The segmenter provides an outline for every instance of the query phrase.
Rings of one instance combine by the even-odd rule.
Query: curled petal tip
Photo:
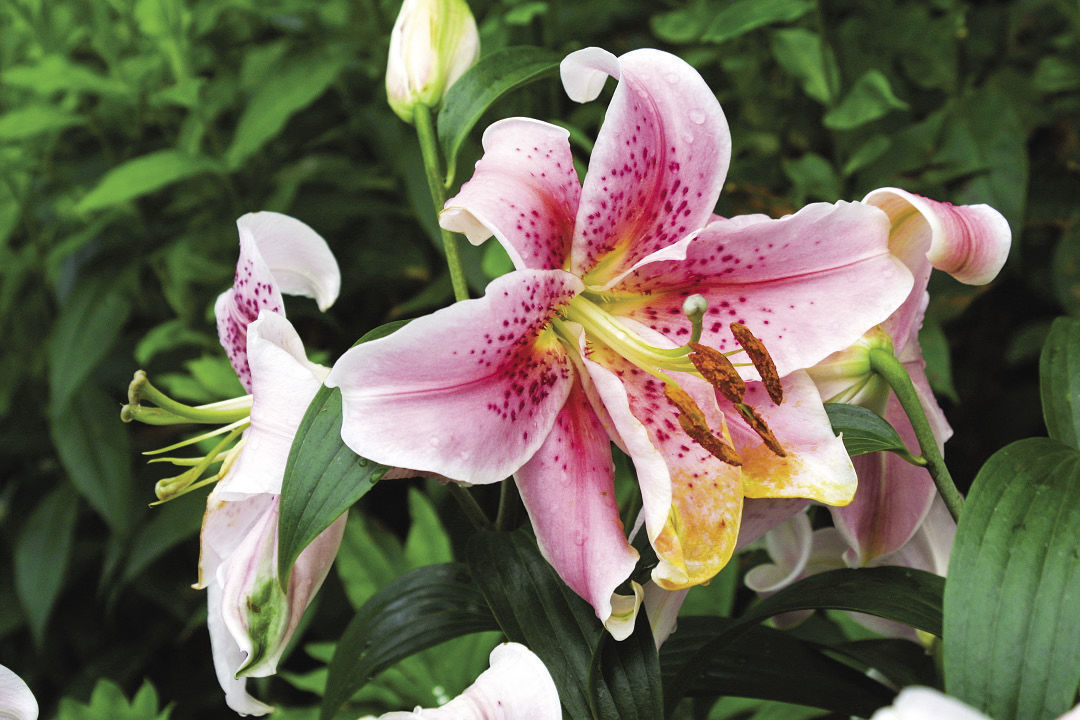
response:
[[[601,93],[608,76],[618,78],[620,74],[618,58],[610,52],[597,47],[589,47],[570,54],[560,63],[560,77],[567,95],[576,102],[582,103],[594,100]]]

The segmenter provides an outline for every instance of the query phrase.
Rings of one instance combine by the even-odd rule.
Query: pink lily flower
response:
[[[497,646],[490,655],[490,668],[482,673],[473,684],[460,695],[439,708],[424,709],[417,707],[413,712],[390,712],[376,718],[369,716],[360,720],[561,720],[562,710],[556,686],[543,662],[524,645],[508,642]]]
[[[898,431],[909,448],[918,448],[910,423],[896,399],[880,379],[870,376],[864,349],[873,345],[894,348],[911,376],[941,449],[952,433],[927,381],[918,335],[929,298],[926,288],[933,268],[944,270],[961,282],[976,285],[991,282],[1007,259],[1011,240],[1010,228],[1000,213],[986,205],[956,206],[922,197],[896,188],[883,188],[870,192],[861,202],[882,209],[890,219],[889,251],[910,269],[916,281],[907,299],[884,323],[857,346],[831,356],[810,371],[824,399],[862,405],[882,414]],[[859,490],[850,506],[832,509],[834,521],[861,565],[877,557],[893,553],[906,544],[923,521],[937,492],[928,472],[890,453],[876,453],[856,457],[854,463],[859,479]]]
[[[324,240],[302,222],[276,213],[264,212],[246,215],[239,220],[240,254],[234,286],[218,298],[216,309],[220,338],[242,382],[252,392],[250,422],[240,441],[229,450],[218,476],[222,477],[208,498],[201,537],[198,587],[208,590],[208,623],[216,672],[230,708],[243,715],[263,715],[274,709],[247,694],[245,677],[273,675],[278,661],[310,601],[325,579],[341,542],[346,516],[342,516],[301,552],[283,592],[277,573],[277,536],[279,500],[285,465],[297,428],[329,369],[308,361],[300,338],[285,316],[281,292],[313,296],[323,309],[335,300],[341,282],[338,267]]]
[[[727,170],[731,139],[721,107],[698,73],[678,57],[651,49],[616,57],[596,47],[568,55],[560,70],[569,96],[580,103],[595,98],[609,75],[619,79],[582,186],[578,181],[565,129],[527,118],[506,119],[488,127],[474,175],[446,205],[439,222],[478,245],[492,235],[505,247],[517,269],[491,282],[483,298],[465,301],[415,320],[391,336],[350,349],[334,367],[326,382],[343,390],[343,442],[360,455],[380,463],[434,472],[460,482],[493,483],[513,474],[544,555],[572,589],[588,601],[617,638],[630,633],[633,612],[613,615],[612,596],[633,569],[638,556],[626,539],[615,502],[611,442],[630,456],[638,474],[646,532],[659,560],[651,576],[661,586],[672,590],[706,582],[727,563],[735,546],[745,497],[801,497],[841,505],[853,496],[856,478],[842,445],[833,435],[805,369],[852,342],[895,310],[911,290],[910,272],[887,253],[888,222],[881,210],[857,203],[818,204],[779,220],[754,217],[709,222]],[[776,407],[756,370],[746,367],[744,405],[752,405],[775,434],[775,451],[765,446],[736,401],[720,394],[693,362],[738,348],[728,323],[747,325],[767,348],[783,381],[784,404]],[[708,308],[695,328],[698,298],[704,295]]]
[[[0,665],[0,718],[15,720],[37,720],[39,713],[39,708],[35,697],[24,680],[8,668]]]

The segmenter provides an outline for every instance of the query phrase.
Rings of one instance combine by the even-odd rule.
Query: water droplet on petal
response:
[[[689,112],[689,119],[694,123],[699,125],[704,123],[706,116],[702,110],[698,109],[694,109]]]
[[[679,78],[677,74],[673,73],[669,73],[665,75],[665,79],[668,83],[673,85],[678,84]]]

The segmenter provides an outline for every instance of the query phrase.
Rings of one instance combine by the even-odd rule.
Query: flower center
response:
[[[148,462],[167,462],[176,466],[190,468],[181,474],[158,481],[154,489],[159,501],[151,504],[157,505],[219,480],[227,473],[243,445],[242,433],[250,425],[251,395],[199,406],[190,406],[174,400],[152,385],[144,371],[138,370],[129,386],[128,403],[121,408],[121,419],[125,422],[136,421],[152,425],[169,425],[190,423],[220,425],[215,429],[160,449],[145,452],[144,455],[156,455],[224,436],[210,447],[206,455],[191,457],[155,457]],[[216,473],[204,476],[214,464],[221,464]],[[153,406],[142,405],[144,401],[151,402]]]
[[[662,348],[652,345],[601,307],[599,303],[584,294],[573,298],[553,322],[553,328],[563,344],[574,353],[578,350],[576,341],[564,322],[575,322],[583,328],[588,342],[602,344],[664,383],[665,395],[679,411],[678,421],[686,434],[716,457],[729,464],[740,465],[741,459],[737,451],[709,427],[704,413],[692,398],[668,373],[672,371],[689,374],[704,380],[714,387],[718,393],[731,402],[739,413],[775,454],[785,456],[785,451],[759,414],[744,401],[745,384],[727,355],[745,352],[758,371],[774,404],[782,403],[782,391],[779,376],[763,344],[744,326],[733,323],[731,329],[742,349],[727,354],[699,343],[707,302],[702,295],[692,295],[684,302],[683,311],[692,326],[691,340],[684,345],[672,348]]]

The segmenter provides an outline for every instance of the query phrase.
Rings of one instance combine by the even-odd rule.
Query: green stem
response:
[[[417,103],[414,109],[414,121],[425,167],[425,172],[436,214],[440,213],[446,200],[440,165],[439,153],[430,110],[427,106]],[[449,231],[440,227],[440,231],[455,297],[458,301],[468,299],[468,290],[455,235]]]
[[[517,511],[518,499],[513,478],[506,478],[500,485],[500,494],[499,505],[496,517],[495,526],[496,530],[505,531],[513,529],[517,521]]]
[[[476,530],[491,530],[492,526],[490,521],[482,509],[468,490],[454,482],[447,483],[448,490],[458,503]]]
[[[876,348],[869,351],[870,368],[880,375],[891,387],[909,419],[920,447],[922,456],[926,461],[926,466],[953,519],[958,521],[963,505],[964,498],[955,485],[942,457],[925,412],[910,377],[902,364],[891,351]]]

